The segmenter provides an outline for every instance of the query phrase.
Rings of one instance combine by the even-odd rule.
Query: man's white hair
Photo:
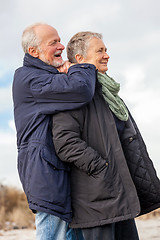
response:
[[[40,42],[41,44],[41,38],[40,40],[35,31],[35,28],[41,26],[46,25],[48,24],[42,23],[36,23],[34,24],[33,24],[27,27],[24,31],[22,35],[22,47],[24,52],[27,53],[28,53],[29,46],[30,47],[32,47],[39,48]]]

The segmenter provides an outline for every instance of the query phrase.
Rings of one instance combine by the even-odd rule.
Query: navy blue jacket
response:
[[[67,75],[59,72],[53,67],[46,64],[38,59],[26,54],[24,58],[23,66],[16,70],[14,77],[13,86],[14,115],[17,134],[18,160],[18,170],[21,181],[28,200],[29,206],[32,211],[37,211],[46,212],[57,216],[66,221],[70,222],[72,216],[71,209],[70,188],[69,173],[70,169],[68,164],[59,160],[55,152],[52,137],[52,115],[59,111],[79,108],[91,101],[94,94],[96,77],[96,73],[94,65],[88,64],[78,64],[70,67]]]

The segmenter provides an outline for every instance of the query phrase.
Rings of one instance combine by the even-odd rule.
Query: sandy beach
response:
[[[160,218],[152,218],[154,219],[142,220],[138,219],[136,220],[139,233],[140,240],[160,240]],[[22,230],[18,230],[4,231],[0,231],[0,240],[35,240],[35,230],[24,229]]]
[[[0,231],[0,240],[35,240],[35,230],[27,229],[24,229],[20,230],[16,230],[4,231]]]
[[[160,240],[160,218],[154,218],[150,219],[144,220],[137,219],[136,221],[139,234],[140,240]]]

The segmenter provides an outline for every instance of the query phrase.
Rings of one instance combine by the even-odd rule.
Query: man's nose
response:
[[[65,48],[64,45],[59,42],[57,48],[57,49],[62,50],[66,49]]]

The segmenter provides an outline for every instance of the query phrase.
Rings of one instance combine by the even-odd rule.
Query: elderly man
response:
[[[150,212],[160,206],[160,182],[156,175],[152,162],[149,158],[146,148],[136,124],[124,103],[119,96],[120,85],[106,74],[109,57],[104,43],[100,34],[89,32],[80,32],[71,38],[68,44],[67,49],[68,59],[74,63],[83,63],[88,62],[94,64],[97,69],[97,82],[95,94],[93,100],[86,106],[78,110],[67,111],[53,115],[53,137],[56,151],[61,160],[72,164],[71,177],[71,190],[73,214],[73,218],[70,226],[76,229],[81,228],[84,240],[137,240],[139,239],[134,219],[138,215]]]
[[[18,172],[31,210],[36,213],[36,217],[37,239],[56,239],[54,240],[73,239],[66,236],[67,226],[66,222],[70,222],[72,215],[70,193],[69,171],[70,171],[68,164],[61,162],[56,155],[54,148],[52,136],[52,115],[59,111],[72,109],[81,107],[90,101],[94,94],[96,74],[94,65],[88,64],[76,64],[68,69],[68,74],[61,73],[56,69],[64,64],[64,62],[61,55],[65,47],[60,43],[60,38],[56,29],[46,24],[37,23],[26,28],[22,36],[22,46],[25,53],[23,66],[16,70],[14,77],[13,86],[14,115],[17,134],[18,158]],[[64,68],[69,68],[66,64]]]

